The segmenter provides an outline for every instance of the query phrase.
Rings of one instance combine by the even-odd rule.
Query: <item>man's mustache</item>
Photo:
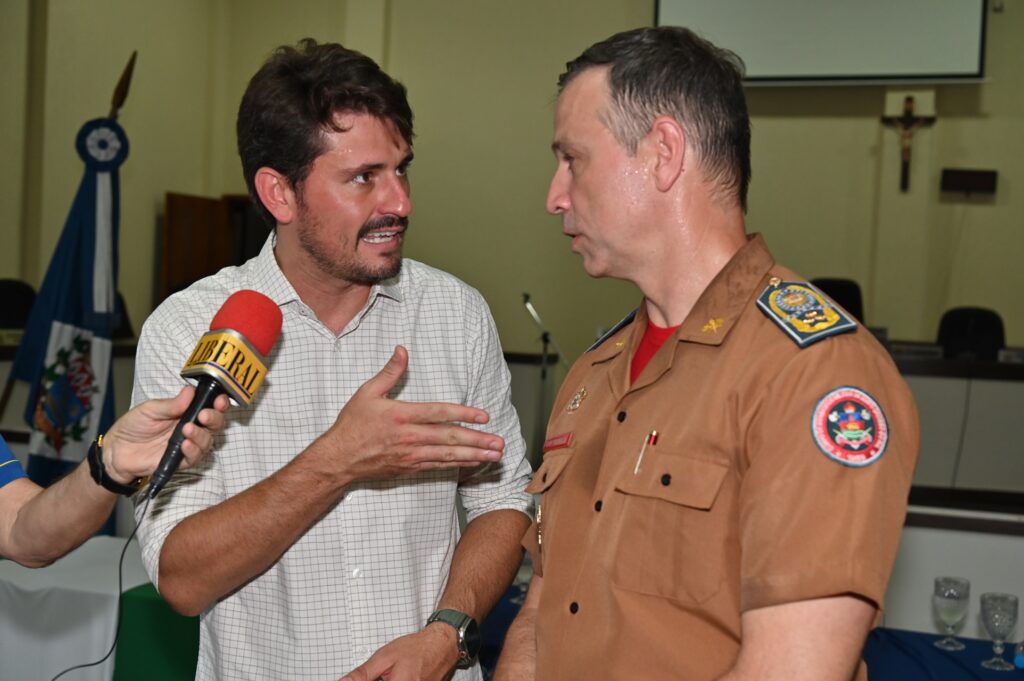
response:
[[[366,222],[358,233],[357,238],[362,238],[367,235],[372,231],[390,227],[400,227],[403,232],[408,228],[408,217],[385,216]]]

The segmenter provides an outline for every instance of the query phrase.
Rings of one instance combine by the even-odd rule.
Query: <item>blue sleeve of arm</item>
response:
[[[0,488],[14,480],[25,476],[25,473],[19,461],[11,451],[5,441],[0,436]]]

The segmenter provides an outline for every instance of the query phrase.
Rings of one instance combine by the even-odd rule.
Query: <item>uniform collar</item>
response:
[[[747,242],[715,277],[699,298],[678,331],[677,340],[712,345],[720,345],[743,312],[752,302],[763,279],[775,263],[760,234],[754,234],[747,237]]]
[[[593,364],[599,364],[614,358],[621,354],[625,350],[635,347],[633,340],[635,328],[645,329],[647,317],[645,306],[642,301],[640,306],[620,322],[617,329],[612,333],[604,338],[584,355]]]
[[[678,330],[665,342],[665,346],[684,341],[716,346],[721,344],[745,309],[752,304],[761,283],[774,265],[774,260],[759,233],[747,236],[747,242],[712,280]],[[632,322],[619,331],[590,353],[592,363],[596,364],[619,358],[617,364],[609,373],[610,388],[617,397],[628,391],[642,388],[652,383],[671,368],[675,354],[674,350],[656,353],[635,383],[629,382],[631,360],[645,332],[649,319],[645,303],[641,303]]]
[[[760,283],[775,263],[760,234],[752,234],[747,237],[747,242],[730,260],[708,285],[677,332],[668,342],[674,339],[713,345],[720,345],[746,307],[751,301]],[[641,302],[631,322],[624,325],[587,354],[593,365],[612,359],[628,349],[632,353],[641,340],[649,319],[645,303]]]

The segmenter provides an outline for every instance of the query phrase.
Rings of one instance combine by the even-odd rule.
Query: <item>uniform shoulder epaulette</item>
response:
[[[585,352],[589,352],[597,348],[605,342],[609,338],[615,334],[620,330],[631,323],[635,317],[638,310],[635,309],[604,334],[588,348]]]
[[[802,348],[806,347],[824,338],[852,331],[857,328],[857,322],[836,306],[823,294],[807,282],[793,281],[783,281],[773,276],[757,301],[758,307],[792,339]]]

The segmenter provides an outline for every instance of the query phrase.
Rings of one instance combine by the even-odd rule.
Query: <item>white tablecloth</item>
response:
[[[48,681],[67,667],[95,661],[104,655],[113,641],[118,591],[117,562],[124,543],[123,538],[101,536],[92,538],[75,551],[46,568],[32,570],[8,561],[0,561],[0,681]],[[126,591],[149,581],[142,565],[138,545],[133,541],[125,556],[123,586]],[[113,653],[103,664],[65,674],[60,681],[111,681],[114,667]]]

